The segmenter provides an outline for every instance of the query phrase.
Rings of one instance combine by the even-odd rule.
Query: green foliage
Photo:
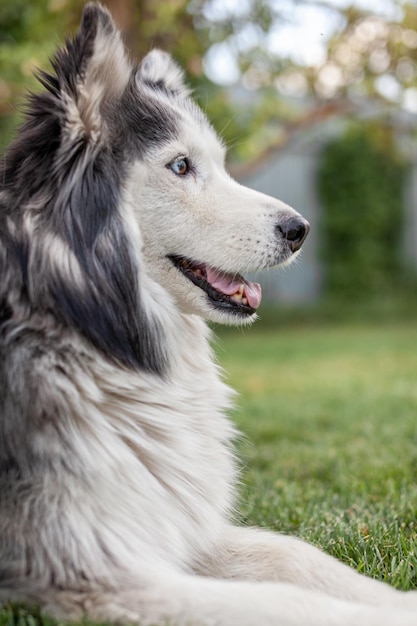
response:
[[[5,605],[0,612],[0,626],[54,626],[55,622],[41,615],[38,609],[30,610],[22,606],[12,605]]]
[[[27,90],[35,90],[39,87],[33,75],[36,68],[48,68],[48,60],[53,53],[59,39],[58,33],[67,33],[72,24],[78,8],[82,4],[82,0],[72,0],[68,6],[65,0],[14,0],[10,2],[6,0],[0,0],[0,152],[13,139],[14,130],[20,119],[19,110],[22,103],[22,97]]]
[[[401,250],[404,235],[403,212],[403,192],[406,169],[399,157],[390,128],[381,126],[356,125],[345,136],[330,143],[325,149],[318,175],[319,190],[324,210],[322,222],[323,243],[323,255],[327,270],[327,287],[330,293],[349,297],[366,294],[371,295],[378,292],[393,289],[401,278]]]

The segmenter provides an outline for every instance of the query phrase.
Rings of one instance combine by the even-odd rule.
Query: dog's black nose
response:
[[[290,242],[292,252],[299,250],[307,236],[310,229],[310,225],[308,221],[301,217],[297,216],[298,217],[292,217],[287,221],[279,225],[278,229],[286,239]]]

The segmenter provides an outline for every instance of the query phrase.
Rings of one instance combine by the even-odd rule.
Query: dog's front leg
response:
[[[317,548],[299,539],[262,530],[228,526],[225,530],[223,536],[214,550],[204,556],[197,568],[198,573],[216,577],[240,580],[265,581],[275,581],[294,584],[301,587],[319,591],[337,598],[372,605],[387,605],[409,607],[416,610],[416,625],[417,623],[417,592],[403,592],[395,589],[387,584],[363,576],[350,567],[327,555]]]
[[[143,626],[355,626],[416,626],[416,616],[414,612],[396,607],[372,606],[338,599],[319,592],[301,588],[291,584],[281,583],[222,580],[198,576],[189,576],[172,572],[166,576],[160,571],[154,578],[139,578],[134,588],[126,587],[126,583],[133,583],[133,579],[125,579],[123,587],[76,595],[75,591],[58,593],[56,597],[50,597],[44,608],[47,613],[63,618],[84,616],[91,620],[120,624],[139,624]]]

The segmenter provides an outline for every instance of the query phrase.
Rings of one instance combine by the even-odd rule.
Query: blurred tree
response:
[[[0,148],[9,142],[13,135],[14,128],[19,117],[18,112],[18,107],[21,103],[21,97],[25,89],[37,89],[37,82],[32,74],[37,67],[48,68],[48,60],[59,41],[57,33],[67,32],[71,30],[78,16],[82,0],[30,0],[14,0],[10,2],[6,0],[0,0]]]
[[[338,138],[329,143],[323,153],[318,173],[318,182],[323,208],[321,231],[323,236],[322,249],[326,270],[326,285],[328,293],[349,299],[359,296],[363,298],[403,287],[404,260],[402,251],[404,231],[403,184],[407,169],[399,154],[393,129],[379,121],[369,124],[353,125],[344,136]]]
[[[356,8],[341,8],[329,0],[291,0],[281,3],[274,0],[251,0],[228,2],[221,0],[104,0],[125,34],[128,47],[138,59],[154,45],[169,50],[186,70],[195,94],[218,130],[223,131],[235,159],[244,159],[255,154],[273,142],[279,143],[282,132],[281,124],[283,120],[295,128],[297,120],[303,121],[306,112],[305,99],[302,105],[295,103],[293,96],[310,96],[310,112],[320,99],[354,98],[360,95],[378,96],[396,104],[417,105],[417,7],[414,0],[385,0],[392,8],[390,19]],[[25,88],[37,89],[31,72],[35,66],[48,67],[48,59],[64,34],[75,31],[84,0],[0,0],[0,139],[3,144],[11,137],[10,115],[16,119],[16,106]],[[277,49],[281,34],[288,24],[313,10],[321,12],[313,27],[323,23],[323,59],[311,64],[307,58],[300,62],[300,49],[285,55]],[[229,90],[222,89],[215,83],[219,79],[235,87]]]
[[[417,107],[417,0],[386,0],[380,3],[379,10],[359,9],[353,1],[345,8],[333,0],[294,0],[288,3],[278,3],[271,0],[246,0],[236,11],[236,3],[224,3],[219,0],[195,0],[189,4],[196,17],[196,26],[208,32],[211,47],[220,45],[223,52],[231,57],[235,72],[234,76],[253,90],[274,85],[280,91],[290,94],[314,95],[322,99],[337,97],[342,94],[380,96],[399,103],[411,97],[410,92],[404,93],[409,87],[414,87]],[[316,56],[312,64],[294,44],[294,50],[289,52],[287,47],[285,53],[276,45],[288,24],[304,21],[301,16],[313,14],[311,9],[315,9],[311,29],[322,28],[323,58],[318,61]],[[232,4],[235,10],[226,9]],[[305,33],[309,30],[304,23]]]
[[[235,12],[226,8],[231,5],[220,0],[196,0],[190,6],[198,7],[196,25],[208,31],[211,46],[205,56],[207,73],[212,76],[213,67],[223,56],[228,60],[234,80],[256,95],[256,104],[250,111],[254,131],[245,151],[253,156],[261,148],[274,144],[276,148],[288,139],[288,128],[294,131],[311,117],[313,109],[332,111],[319,105],[324,101],[340,101],[340,107],[346,110],[346,101],[351,103],[351,110],[364,98],[380,100],[386,106],[396,108],[402,106],[413,112],[417,112],[417,0],[384,0],[373,4],[374,10],[361,8],[367,5],[351,0],[351,5],[344,8],[341,3],[334,0],[293,0],[289,2],[275,2],[271,0],[247,0],[239,5],[239,10]],[[315,49],[314,59],[310,60],[305,52],[313,46],[295,41],[292,50],[280,44],[280,39],[288,36],[288,25],[302,21],[304,33],[320,29],[321,50]]]
[[[395,3],[397,7],[397,18],[390,21],[380,16],[350,8],[344,11],[344,28],[329,40],[326,61],[314,68],[310,68],[309,77],[316,92],[321,97],[329,98],[337,97],[343,93],[352,97],[377,96],[395,104],[405,104],[417,109],[417,5],[413,2],[401,2],[399,0]]]

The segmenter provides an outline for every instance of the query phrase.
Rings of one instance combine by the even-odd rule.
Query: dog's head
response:
[[[254,319],[261,299],[260,286],[245,279],[243,273],[291,261],[308,233],[308,222],[282,202],[243,187],[229,177],[224,168],[225,149],[204,115],[191,99],[180,69],[165,52],[154,50],[137,66],[128,59],[120,36],[107,10],[94,3],[85,7],[79,32],[53,59],[54,74],[39,73],[45,92],[32,97],[27,121],[3,163],[0,180],[4,181],[1,194],[3,238],[2,271],[11,280],[4,264],[19,266],[19,298],[29,302],[32,309],[44,309],[78,329],[102,351],[128,364],[157,370],[161,361],[155,336],[159,323],[157,311],[162,301],[185,312],[226,323],[242,323]]]

